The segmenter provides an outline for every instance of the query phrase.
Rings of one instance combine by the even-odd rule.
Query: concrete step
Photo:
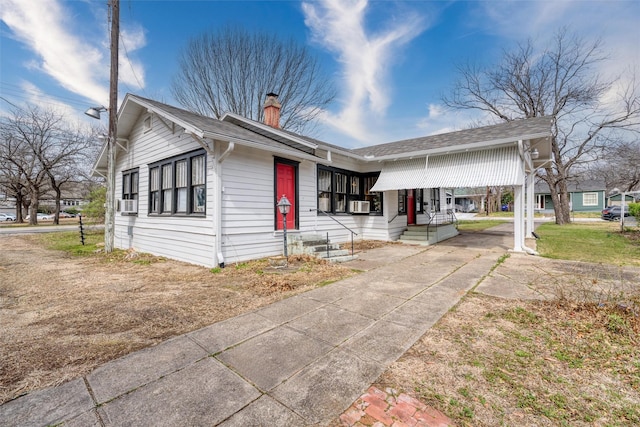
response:
[[[325,252],[327,251],[327,245],[326,243],[327,242],[312,246],[307,246],[310,250],[316,253]],[[331,243],[328,245],[330,251],[339,250],[340,250],[340,244],[335,243]]]
[[[404,241],[428,241],[429,239],[428,235],[427,234],[417,235],[410,235],[408,236],[404,234],[400,236],[399,240]]]
[[[345,256],[340,256],[328,258],[326,258],[326,260],[333,263],[344,262],[350,261],[358,258],[358,256],[356,255],[343,255]]]
[[[427,234],[426,228],[425,230],[417,230],[409,229],[411,230],[407,230],[401,235],[408,236],[426,236]]]
[[[332,258],[345,256],[350,255],[350,251],[342,249],[339,249],[335,250],[330,250],[328,254],[326,250],[323,252],[317,252],[317,256],[321,258],[327,259]]]

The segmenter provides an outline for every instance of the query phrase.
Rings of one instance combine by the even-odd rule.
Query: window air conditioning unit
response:
[[[137,202],[139,201],[132,199],[124,199],[126,200],[121,200],[121,212],[124,213],[137,213],[138,209],[138,205]]]
[[[368,201],[350,201],[350,212],[356,214],[370,213],[370,202]]]

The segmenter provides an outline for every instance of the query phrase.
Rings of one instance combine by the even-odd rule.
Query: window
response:
[[[151,130],[152,126],[152,119],[151,115],[149,115],[144,119],[143,124],[143,128],[144,132]]]
[[[159,205],[160,196],[159,198],[159,192],[160,184],[159,186],[160,171],[160,167],[155,167],[150,169],[150,200],[149,213],[160,213]]]
[[[334,176],[335,178],[335,192],[334,207],[336,213],[344,213],[348,210],[346,209],[347,193],[347,175],[345,174],[336,172]]]
[[[175,187],[176,203],[176,212],[182,213],[186,213],[187,207],[187,160],[182,160],[177,162],[176,163],[176,183]]]
[[[206,160],[203,150],[198,151],[152,164],[149,169],[149,212],[153,214],[169,214],[188,215],[193,214],[200,215],[205,213],[206,199]]]
[[[583,193],[583,206],[598,206],[598,193],[596,192],[591,192],[587,193]]]
[[[122,173],[122,200],[138,200],[139,169],[136,168],[132,170],[126,171]],[[128,202],[127,207],[123,209],[123,213],[124,212],[131,214],[137,213],[137,202]]]
[[[378,178],[379,174],[369,175],[363,177],[364,185],[364,192],[365,200],[370,202],[370,213],[382,214],[382,202],[383,198],[381,192],[371,192],[370,190],[374,185]]]
[[[173,186],[172,173],[173,167],[172,163],[167,165],[163,165],[161,170],[162,174],[162,212],[172,212],[172,194]]]
[[[537,194],[536,196],[535,209],[538,210],[544,210],[545,208],[545,195],[543,194]]]
[[[204,155],[191,158],[191,176],[192,174],[191,182],[193,194],[192,195],[192,202],[191,211],[195,213],[205,213],[206,194],[205,189],[206,178],[205,159]]]
[[[407,191],[408,190],[404,189],[402,190],[398,190],[398,213],[401,214],[406,214],[407,212]]]
[[[122,189],[122,199],[127,200],[138,200],[138,180],[139,170],[135,169],[123,172],[122,177],[123,188]]]
[[[318,209],[327,212],[331,212],[332,210],[331,198],[332,190],[332,172],[328,170],[322,169],[318,169]]]
[[[431,188],[430,191],[430,206],[431,212],[439,212],[440,210],[440,189],[438,188]]]
[[[372,174],[362,174],[350,171],[322,166],[318,166],[317,178],[318,194],[318,209],[325,212],[332,213],[350,213],[351,205],[350,201],[369,201],[369,205],[370,213],[377,214],[382,214],[382,194],[377,192],[370,192],[378,177],[378,173]]]
[[[416,189],[415,191],[414,189],[415,199],[416,209],[416,213],[422,213],[424,212],[423,203],[423,189]]]

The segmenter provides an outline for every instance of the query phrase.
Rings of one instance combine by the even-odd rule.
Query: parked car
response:
[[[601,217],[603,220],[607,220],[611,221],[615,220],[619,220],[621,215],[621,206],[611,206],[604,209],[601,213]],[[629,208],[625,204],[624,216],[627,217],[629,216]]]
[[[37,220],[51,220],[55,217],[53,215],[49,214],[41,213],[37,213]],[[30,215],[26,215],[28,216],[24,219],[28,220],[30,219]]]
[[[59,216],[59,218],[74,218],[77,216],[74,214],[63,211],[60,211]]]
[[[0,213],[0,222],[3,221],[14,221],[16,220],[16,216],[12,214]]]

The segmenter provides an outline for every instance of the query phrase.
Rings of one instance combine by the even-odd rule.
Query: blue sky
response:
[[[179,53],[191,37],[227,24],[276,33],[284,38],[291,37],[308,46],[332,78],[338,91],[338,99],[324,112],[322,124],[313,136],[338,145],[355,147],[460,129],[483,118],[476,113],[446,112],[441,105],[441,95],[449,91],[455,76],[455,65],[469,61],[484,64],[494,63],[503,51],[530,37],[543,43],[562,25],[587,39],[602,38],[611,58],[600,71],[606,76],[629,75],[630,70],[640,71],[640,1],[499,1],[400,1],[332,0],[300,1],[223,1],[121,0],[120,102],[127,91],[175,105],[170,89]],[[36,103],[61,109],[70,120],[89,120],[82,115],[88,106],[108,104],[109,42],[106,0],[0,0],[0,97],[0,113],[9,110],[11,104]]]

